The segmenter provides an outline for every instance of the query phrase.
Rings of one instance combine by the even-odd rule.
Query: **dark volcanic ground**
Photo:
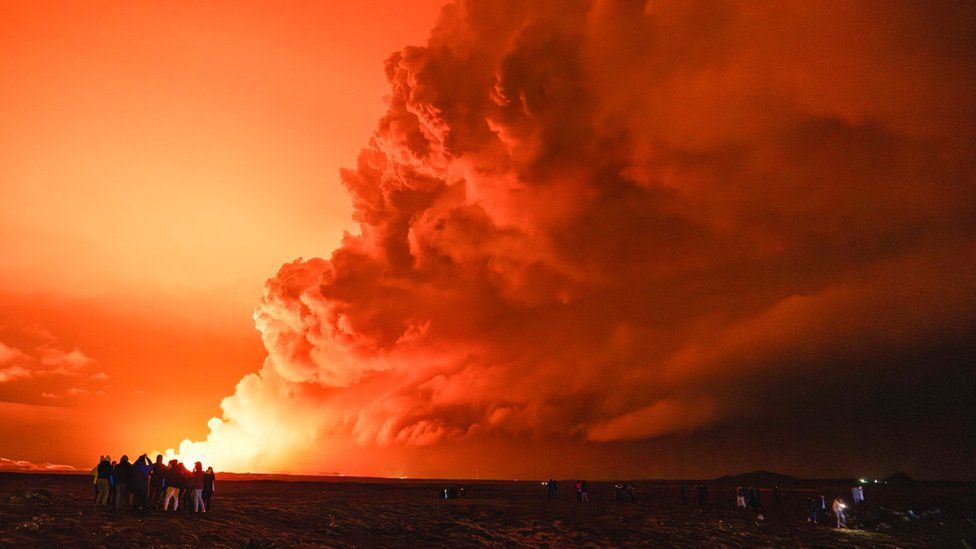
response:
[[[206,546],[239,547],[344,546],[469,546],[473,545],[594,546],[648,545],[660,546],[819,546],[848,547],[893,546],[976,547],[976,486],[921,484],[868,486],[865,505],[852,511],[849,530],[838,530],[826,525],[814,526],[805,522],[806,498],[815,493],[850,498],[846,485],[804,483],[780,488],[780,506],[774,508],[772,492],[762,492],[768,520],[758,522],[752,512],[734,509],[733,485],[710,484],[709,506],[681,505],[677,482],[637,482],[637,503],[615,503],[612,484],[590,482],[591,503],[577,504],[572,481],[562,481],[559,499],[549,503],[539,482],[462,482],[467,497],[456,500],[439,500],[438,491],[452,483],[445,481],[323,479],[312,483],[268,480],[219,481],[212,512],[200,515],[155,512],[145,516],[95,507],[90,476],[0,473],[0,545],[32,547],[77,546],[133,547]]]

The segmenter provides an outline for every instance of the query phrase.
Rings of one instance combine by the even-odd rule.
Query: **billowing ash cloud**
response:
[[[789,427],[806,421],[791,400],[838,408],[835,375],[884,376],[903,388],[914,370],[906,360],[939,349],[972,336],[975,307],[974,72],[971,6],[884,3],[560,2],[469,2],[447,6],[425,47],[408,47],[388,58],[389,108],[354,168],[342,172],[360,228],[326,259],[295,260],[270,280],[254,316],[269,354],[262,370],[241,380],[205,442],[183,443],[182,454],[208,456],[226,469],[332,471],[378,474],[430,470],[442,456],[472,448],[509,448],[507,456],[558,443],[628,450],[628,442],[745,425],[774,417]],[[883,397],[859,392],[860,414],[883,413]],[[536,473],[519,461],[493,465],[495,472]],[[955,374],[927,365],[935,379]]]

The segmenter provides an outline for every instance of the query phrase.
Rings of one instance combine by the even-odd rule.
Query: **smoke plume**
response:
[[[424,47],[407,47],[387,58],[388,108],[353,168],[341,171],[360,228],[327,258],[291,261],[269,280],[253,317],[269,354],[261,370],[242,378],[203,442],[184,441],[177,453],[206,457],[224,469],[393,474],[542,474],[530,453],[576,447],[605,459],[609,471],[634,471],[657,462],[632,455],[644,442],[665,439],[692,441],[696,435],[777,421],[786,433],[808,422],[807,405],[849,409],[843,384],[856,388],[864,421],[901,417],[894,403],[924,368],[932,391],[973,374],[942,356],[972,338],[976,309],[976,254],[974,10],[971,5],[902,3],[560,2],[463,2],[447,5]],[[952,410],[953,392],[943,408],[925,393],[915,401],[954,428],[972,429],[971,417]],[[888,379],[888,389],[868,389],[852,379]],[[852,417],[827,412],[840,425]]]

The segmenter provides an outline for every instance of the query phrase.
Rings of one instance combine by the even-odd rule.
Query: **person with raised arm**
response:
[[[130,485],[129,489],[132,499],[132,509],[136,512],[145,512],[147,509],[147,495],[150,478],[153,468],[146,454],[142,454],[137,459],[132,468]]]

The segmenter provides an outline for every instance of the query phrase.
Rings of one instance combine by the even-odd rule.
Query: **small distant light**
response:
[[[866,479],[862,478],[858,481],[862,484],[866,484],[868,481]]]
[[[874,483],[879,483],[880,481],[876,479],[875,478]]]

